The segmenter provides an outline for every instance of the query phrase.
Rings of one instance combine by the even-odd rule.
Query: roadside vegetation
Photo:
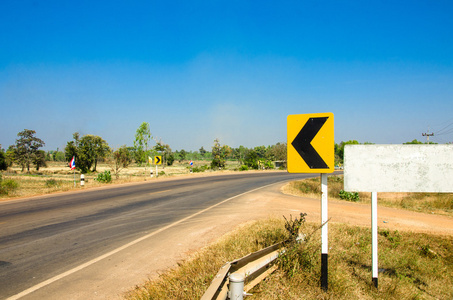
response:
[[[20,166],[9,167],[7,171],[0,172],[0,199],[10,199],[20,197],[34,196],[59,192],[81,190],[105,186],[107,184],[120,184],[125,183],[151,181],[156,180],[155,166],[139,166],[135,163],[131,163],[127,168],[123,168],[120,173],[115,173],[114,168],[111,162],[103,162],[98,164],[96,172],[91,171],[84,174],[84,187],[80,185],[81,172],[77,171],[71,171],[65,162],[48,161],[46,167],[39,170],[30,170],[30,172],[22,172]],[[234,161],[227,161],[223,170],[212,170],[209,166],[210,161],[194,161],[194,166],[190,168],[187,161],[182,163],[176,162],[171,166],[158,167],[159,178],[175,177],[190,174],[192,168],[192,173],[226,173],[239,169],[239,164]],[[153,177],[150,176],[150,170],[153,170]],[[198,174],[192,174],[193,177]],[[74,186],[74,177],[76,184]]]
[[[371,229],[341,224],[329,224],[329,290],[325,293],[319,286],[321,249],[319,224],[301,222],[300,230],[307,238],[305,243],[290,246],[291,251],[287,251],[288,255],[282,255],[277,262],[278,269],[253,289],[245,299],[393,299],[451,299],[453,295],[451,287],[453,283],[453,238],[423,234],[383,230],[379,231],[379,262],[381,270],[379,277],[379,290],[375,289],[371,279]],[[288,239],[291,235],[290,230],[285,230],[285,222],[283,218],[251,222],[226,235],[217,242],[203,249],[187,260],[179,263],[177,267],[162,274],[156,279],[148,282],[142,286],[138,286],[124,298],[129,299],[200,299],[223,264],[275,243]]]
[[[439,214],[453,216],[453,193],[378,193],[378,204],[382,206],[398,208],[419,212]],[[328,193],[329,199],[333,199],[363,203],[371,203],[371,193],[350,193],[343,190],[344,183],[342,175],[328,177]],[[290,182],[283,188],[283,192],[294,195],[315,198],[319,198],[321,194],[320,185],[320,178],[313,178]]]
[[[123,145],[117,148],[112,148],[102,137],[90,134],[81,135],[76,131],[72,136],[72,140],[67,141],[64,149],[59,149],[46,151],[39,149],[45,146],[45,142],[39,138],[34,130],[26,129],[18,133],[15,144],[10,146],[6,149],[0,148],[0,173],[2,177],[0,184],[0,199],[37,195],[70,190],[80,188],[80,175],[85,174],[85,188],[95,187],[103,184],[150,180],[151,176],[172,176],[191,173],[199,173],[219,171],[242,171],[255,170],[286,169],[287,151],[287,146],[285,142],[267,146],[258,146],[251,148],[240,146],[236,148],[224,144],[218,139],[214,139],[210,150],[206,150],[203,146],[197,151],[187,151],[183,149],[174,151],[163,140],[152,135],[149,123],[143,121],[131,138],[133,146]],[[335,165],[341,167],[343,163],[344,146],[350,144],[360,144],[354,140],[335,144]],[[342,197],[347,200],[358,201],[359,195],[351,195],[343,192]],[[441,199],[436,199],[440,208],[451,202],[451,198]],[[153,160],[157,156],[161,157],[162,163],[156,172]],[[75,170],[70,169],[69,164],[74,160]],[[409,201],[404,199],[404,205],[410,207]],[[406,144],[421,143],[415,140]],[[313,193],[310,189],[306,193]]]
[[[66,148],[47,151],[41,150],[45,143],[34,130],[25,129],[17,134],[16,143],[5,149],[0,148],[0,199],[38,195],[81,188],[80,183],[81,174],[85,176],[84,189],[99,186],[104,184],[151,180],[159,176],[175,176],[192,173],[280,169],[286,169],[286,143],[278,143],[274,145],[249,148],[242,146],[235,148],[226,145],[222,145],[218,138],[214,140],[211,151],[207,150],[202,147],[197,151],[187,151],[183,149],[174,151],[160,138],[153,137],[148,123],[143,122],[137,129],[133,139],[133,146],[129,147],[125,145],[115,149],[110,147],[108,143],[102,137],[89,134],[81,135],[76,131],[72,136],[72,140],[66,142]],[[162,164],[158,166],[157,171],[153,160],[156,156],[160,157]],[[74,162],[74,169],[69,167],[69,162]]]

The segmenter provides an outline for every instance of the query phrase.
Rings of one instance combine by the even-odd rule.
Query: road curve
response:
[[[61,278],[97,263],[99,267],[109,261],[109,254],[127,250],[135,243],[151,237],[154,233],[166,231],[165,239],[172,240],[170,234],[178,234],[170,230],[173,224],[186,223],[189,218],[206,212],[206,210],[236,196],[258,188],[276,183],[314,176],[307,174],[289,174],[285,172],[249,172],[243,173],[202,177],[193,177],[170,180],[160,180],[139,184],[122,185],[81,192],[37,197],[0,203],[0,298],[5,299],[9,297],[29,299],[43,298],[38,290],[49,285],[57,286]],[[158,251],[159,241],[154,241],[155,248],[148,251]],[[196,224],[200,230],[210,224]],[[46,294],[45,298],[52,299],[52,294]],[[77,296],[68,296],[74,300]]]

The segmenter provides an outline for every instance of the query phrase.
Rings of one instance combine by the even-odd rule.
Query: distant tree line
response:
[[[162,156],[164,166],[170,166],[176,161],[182,162],[187,161],[209,161],[211,169],[221,169],[225,167],[227,161],[238,161],[242,170],[253,169],[265,169],[274,168],[274,162],[280,162],[281,166],[286,167],[287,151],[287,143],[280,143],[270,146],[259,146],[252,148],[241,146],[234,148],[220,143],[219,139],[214,139],[212,149],[208,151],[202,147],[197,151],[187,151],[183,149],[173,152],[170,146],[159,139],[153,137],[148,123],[143,122],[136,130],[132,147],[122,146],[113,150],[102,137],[89,134],[82,136],[77,132],[73,134],[73,140],[68,141],[63,151],[58,150],[44,151],[39,149],[45,145],[44,141],[37,137],[34,130],[25,129],[17,134],[16,144],[9,146],[8,150],[0,149],[0,170],[5,170],[15,164],[21,166],[23,171],[30,172],[30,167],[34,166],[36,170],[47,166],[46,161],[69,162],[73,157],[76,162],[76,167],[81,173],[96,172],[98,162],[108,162],[117,177],[119,172],[134,162],[140,166],[150,166],[150,160],[158,155]],[[335,165],[343,165],[345,146],[349,144],[360,144],[355,139],[335,144]],[[414,140],[403,144],[422,144],[424,143]],[[150,146],[153,141],[155,146]],[[363,144],[373,144],[367,142]]]

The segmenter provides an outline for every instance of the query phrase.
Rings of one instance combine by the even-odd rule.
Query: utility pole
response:
[[[427,133],[422,133],[422,136],[426,136],[427,138],[427,144],[429,144],[429,136],[434,136],[434,133],[428,133],[429,131],[429,129]]]

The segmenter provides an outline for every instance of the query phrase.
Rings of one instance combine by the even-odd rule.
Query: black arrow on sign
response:
[[[307,164],[310,169],[327,169],[329,168],[321,157],[311,144],[312,141],[316,135],[325,123],[329,117],[320,117],[318,118],[310,118],[298,134],[291,144]]]
[[[156,156],[156,164],[155,162],[156,165],[160,163],[161,159],[159,156]]]

